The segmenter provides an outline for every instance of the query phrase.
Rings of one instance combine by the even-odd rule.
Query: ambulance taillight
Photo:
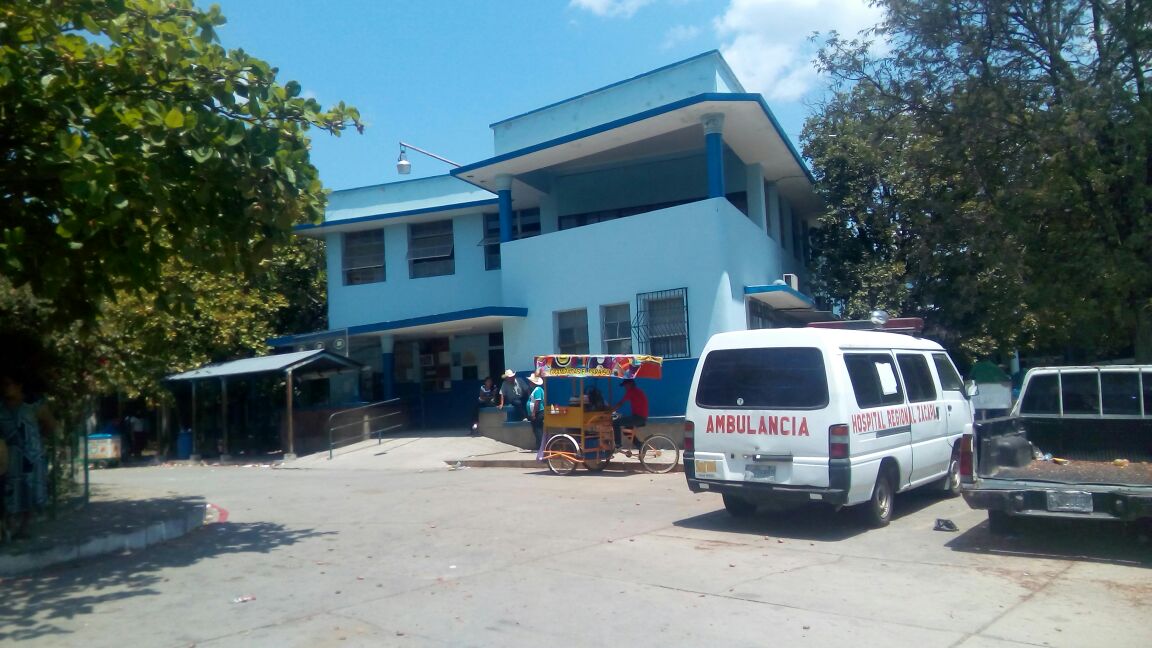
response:
[[[849,457],[849,429],[847,424],[837,424],[829,427],[829,459],[840,459]]]
[[[690,452],[694,451],[694,423],[689,420],[685,420],[684,425],[684,429],[683,450],[686,452]]]
[[[960,437],[959,468],[960,475],[963,480],[968,481],[972,481],[974,468],[973,461],[973,436],[970,429]]]

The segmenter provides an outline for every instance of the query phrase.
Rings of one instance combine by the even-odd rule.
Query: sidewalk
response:
[[[151,497],[146,494],[125,492],[105,485],[92,487],[89,504],[85,507],[79,498],[59,505],[54,518],[36,522],[31,529],[31,538],[0,544],[0,579],[39,570],[51,566],[119,552],[136,550],[183,535],[205,523],[206,513],[213,513],[204,502],[198,499],[170,497]]]
[[[32,538],[0,544],[0,579],[38,571],[47,567],[120,552],[137,550],[184,535],[207,523],[227,521],[227,513],[198,498],[176,497],[157,497],[151,493],[130,492],[105,484],[97,484],[92,487],[89,504],[83,507],[78,500],[59,507],[55,518],[34,524]],[[509,468],[548,471],[547,465],[536,460],[536,452],[484,437],[471,437],[454,430],[406,432],[337,449],[330,458],[326,451],[283,462],[278,455],[255,457],[235,457],[225,463],[209,457],[200,465],[241,467],[256,464],[291,470],[454,470],[465,468]],[[605,470],[639,472],[643,469],[635,455],[629,459],[621,453],[616,455]],[[152,465],[146,469],[163,470],[191,463],[185,460]],[[682,462],[673,470],[682,471]]]

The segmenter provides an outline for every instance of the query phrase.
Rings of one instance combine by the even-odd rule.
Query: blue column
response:
[[[499,211],[500,241],[502,243],[513,240],[512,204],[511,189],[511,176],[507,175],[500,175],[495,178],[498,200]]]
[[[724,118],[724,114],[707,114],[700,119],[704,128],[708,179],[708,198],[724,197],[726,195],[724,183],[723,142],[722,134]]]

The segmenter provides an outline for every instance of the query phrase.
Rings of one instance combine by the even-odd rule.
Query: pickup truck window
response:
[[[1064,415],[1098,415],[1100,411],[1100,390],[1097,371],[1089,372],[1064,372],[1060,373],[1063,411]]]
[[[1102,372],[1100,376],[1103,414],[1120,415],[1142,415],[1140,373],[1134,371],[1114,372]]]
[[[862,408],[868,408],[899,404],[904,402],[903,392],[896,378],[894,362],[890,355],[881,353],[846,353],[844,359],[858,405]]]
[[[1056,415],[1060,414],[1059,391],[1059,374],[1037,374],[1030,378],[1024,391],[1020,406],[1020,414],[1047,414]]]
[[[907,393],[909,402],[917,402],[932,401],[937,398],[936,388],[926,358],[919,354],[897,354],[897,360]]]
[[[752,348],[719,350],[709,353],[704,361],[697,389],[696,402],[698,406],[713,408],[795,409],[817,409],[827,406],[829,398],[823,356],[820,350],[815,348]]]

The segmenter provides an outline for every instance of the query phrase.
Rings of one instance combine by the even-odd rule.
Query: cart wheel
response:
[[[578,465],[578,450],[577,445],[573,439],[567,435],[555,436],[548,441],[543,455],[551,471],[558,475],[570,475],[575,471]]]
[[[642,465],[648,472],[657,473],[666,473],[670,471],[677,465],[679,458],[679,451],[674,442],[668,437],[661,435],[651,435],[643,444],[639,453],[639,459]]]

